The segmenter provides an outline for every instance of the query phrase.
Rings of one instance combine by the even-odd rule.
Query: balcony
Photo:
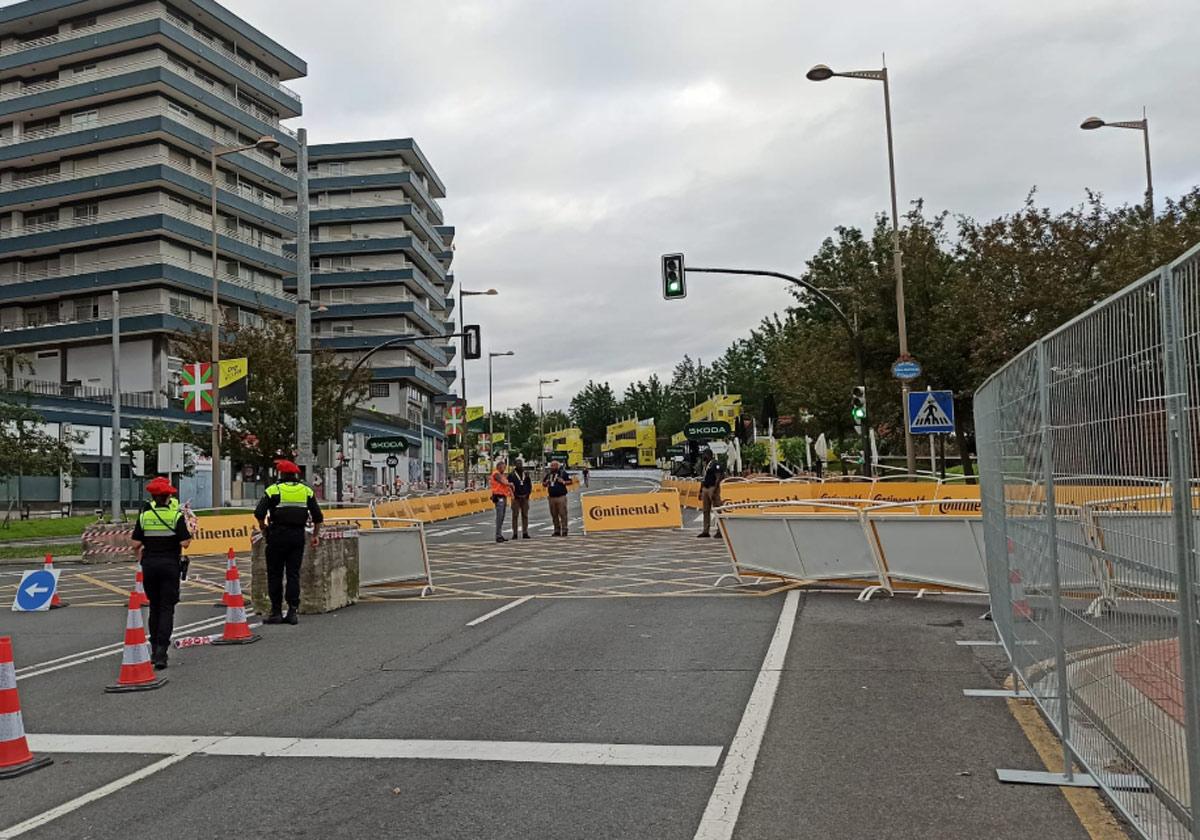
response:
[[[93,317],[48,319],[34,323],[0,326],[0,346],[8,347],[45,344],[64,341],[92,339],[111,335],[112,314]],[[210,304],[199,300],[185,304],[180,302],[148,304],[137,306],[120,306],[121,335],[143,333],[166,332],[176,333],[186,326],[207,325],[210,321]]]
[[[78,384],[20,378],[5,378],[0,375],[0,392],[94,402],[108,407],[112,406],[112,390]],[[121,392],[119,401],[123,407],[145,409],[169,408],[169,398],[166,393],[147,392]]]
[[[178,160],[165,153],[153,153],[141,157],[60,173],[15,178],[8,184],[0,183],[0,195],[18,191],[129,171],[143,166],[166,166],[209,184],[211,176],[209,168],[204,164],[192,165]],[[238,197],[274,213],[294,218],[296,212],[294,208],[288,207],[282,199],[277,199],[243,182],[234,190],[228,182],[221,180],[218,191]]]
[[[228,49],[225,45],[196,30],[191,23],[164,10],[151,9],[104,21],[88,26],[7,45],[0,49],[0,56],[5,56],[37,48],[89,37],[102,32],[109,31],[149,20],[166,20],[236,64],[295,100],[301,101],[300,95],[267,72]]]

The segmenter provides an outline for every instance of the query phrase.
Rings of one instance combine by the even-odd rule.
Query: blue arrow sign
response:
[[[59,571],[37,570],[25,572],[17,590],[12,607],[13,611],[45,611],[49,609],[50,603],[57,586]]]
[[[919,391],[909,393],[907,411],[909,429],[912,434],[949,434],[955,431],[953,391]]]

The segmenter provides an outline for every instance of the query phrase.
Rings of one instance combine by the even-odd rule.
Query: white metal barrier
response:
[[[901,512],[905,509],[920,510],[921,503],[895,503],[874,506],[863,510],[885,575],[891,581],[902,581],[976,592],[987,592],[986,570],[981,519],[977,517],[933,515]]]
[[[358,532],[360,587],[410,583],[421,584],[421,598],[434,591],[423,521],[413,519],[375,517],[373,528],[360,528]]]

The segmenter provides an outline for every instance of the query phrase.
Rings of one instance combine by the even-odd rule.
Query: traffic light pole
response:
[[[753,276],[772,277],[784,280],[805,289],[830,307],[845,328],[850,339],[856,365],[858,382],[864,389],[864,394],[866,388],[862,341],[860,333],[838,305],[824,292],[815,286],[797,277],[774,271],[714,268],[697,268],[685,265],[685,273],[704,273],[740,276]],[[869,405],[865,402],[860,434],[862,449],[862,475],[866,476],[870,475],[869,464],[870,451],[869,426],[870,412]]]

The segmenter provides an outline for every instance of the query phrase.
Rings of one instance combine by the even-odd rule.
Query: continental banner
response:
[[[671,489],[657,492],[626,494],[584,494],[581,498],[585,533],[621,530],[656,529],[663,528],[682,529],[682,512],[679,493]]]

